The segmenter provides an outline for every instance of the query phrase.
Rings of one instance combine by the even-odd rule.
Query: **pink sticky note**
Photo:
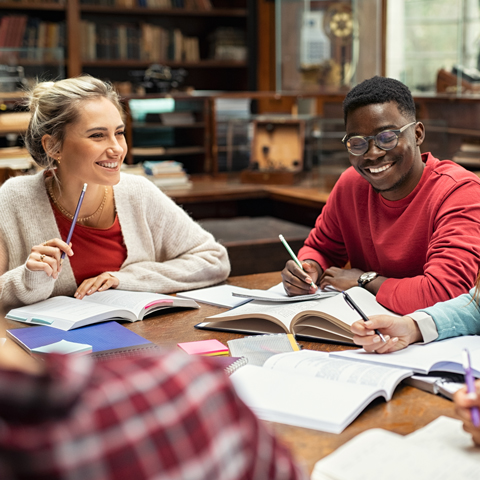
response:
[[[177,345],[189,354],[194,355],[205,355],[224,352],[229,352],[228,348],[219,341],[215,339],[211,339],[209,340],[205,340],[199,341],[178,343]]]

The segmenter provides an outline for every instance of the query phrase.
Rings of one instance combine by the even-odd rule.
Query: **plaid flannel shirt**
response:
[[[90,358],[52,355],[46,358],[44,375],[36,376],[17,371],[0,370],[0,476],[1,480],[18,479],[52,480],[57,479],[85,480],[114,479],[181,479],[186,480],[209,479],[294,479],[303,478],[290,456],[238,397],[224,373],[204,360],[191,358],[180,352],[169,352],[156,357],[124,358],[95,363]]]

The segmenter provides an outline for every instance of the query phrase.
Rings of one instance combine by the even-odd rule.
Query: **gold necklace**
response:
[[[53,192],[53,178],[48,186],[47,190],[49,195],[53,202],[58,208],[63,215],[72,220],[73,220],[74,216],[67,211],[59,202],[56,198]],[[102,201],[100,205],[94,213],[90,215],[85,217],[77,218],[77,223],[80,222],[82,223],[89,220],[98,214],[103,210],[107,198],[108,192],[108,187],[105,187],[104,195]]]

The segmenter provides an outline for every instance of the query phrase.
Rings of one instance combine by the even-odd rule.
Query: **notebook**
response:
[[[116,322],[112,321],[79,328],[74,330],[66,331],[47,326],[36,326],[7,330],[7,336],[17,343],[29,353],[40,355],[52,351],[68,354],[89,353],[79,346],[91,346],[90,354],[97,359],[109,358],[117,356],[133,355],[143,353],[152,353],[159,350],[156,345],[133,332]],[[58,349],[46,349],[41,347],[50,346],[57,344]],[[62,346],[67,347],[63,352],[59,350]],[[65,342],[71,343],[70,348]]]
[[[247,357],[249,365],[263,366],[266,361],[272,356],[276,354],[297,351],[300,349],[292,334],[274,334],[272,335],[266,335],[250,336],[226,341],[227,342],[232,356]]]

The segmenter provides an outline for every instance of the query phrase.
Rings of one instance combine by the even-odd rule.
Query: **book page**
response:
[[[242,399],[261,419],[333,433],[341,433],[378,394],[377,388],[372,386],[339,382],[327,379],[310,377],[301,375],[296,372],[288,372],[250,365],[246,365],[239,369],[230,377],[238,394]]]
[[[448,444],[441,444],[418,443],[394,433],[379,429],[372,429],[358,435],[347,443],[328,456],[318,462],[315,466],[311,476],[312,480],[351,480],[378,479],[387,478],[391,480],[420,479],[451,480],[471,480],[478,479],[480,475],[480,463],[475,455],[458,455],[457,451]]]
[[[264,368],[293,372],[306,376],[331,380],[350,384],[370,386],[383,393],[386,400],[390,400],[395,388],[402,379],[410,376],[413,372],[409,370],[346,360],[332,358],[328,353],[308,350],[297,352],[285,353],[272,356],[264,363]]]
[[[232,310],[206,318],[210,321],[216,321],[227,320],[232,317],[251,318],[268,318],[275,319],[286,327],[287,332],[292,333],[292,320],[298,315],[305,318],[306,322],[310,325],[314,320],[313,316],[317,314],[327,314],[328,317],[340,319],[339,323],[342,323],[349,326],[356,321],[361,319],[360,315],[349,306],[341,295],[335,295],[334,297],[291,303],[281,303],[257,301],[255,300]],[[354,300],[364,311],[367,315],[382,314],[394,314],[378,303],[373,295],[366,290],[359,287],[354,287],[347,290]],[[302,325],[301,319],[295,324]]]
[[[290,303],[278,305],[270,302],[252,301],[231,310],[215,315],[206,318],[207,320],[215,322],[216,321],[228,320],[228,318],[242,316],[242,318],[266,318],[275,319],[284,326],[287,332],[290,333],[290,325],[293,318],[297,313],[301,313],[306,308],[314,307],[317,301],[308,301],[296,303]]]
[[[125,312],[120,309],[108,306],[76,299],[71,297],[56,296],[35,304],[13,309],[7,314],[7,318],[17,319],[23,318],[29,323],[40,323],[64,330],[69,330],[69,329],[95,322],[99,318],[105,319],[115,317],[119,310],[123,317],[125,313],[128,319],[128,312]],[[40,320],[45,318],[46,322],[40,322],[35,320]],[[87,320],[92,319],[94,320],[91,322]]]
[[[457,373],[463,373],[462,362],[462,349],[469,348],[472,365],[475,377],[480,377],[480,336],[460,336],[423,345],[411,345],[401,351],[381,355],[372,353],[367,353],[363,349],[338,352],[332,352],[332,356],[358,361],[409,368],[415,372],[425,374],[436,370]]]
[[[127,309],[133,312],[137,318],[142,318],[143,311],[146,305],[156,300],[163,299],[174,301],[175,297],[160,294],[145,292],[136,292],[112,289],[102,292],[96,292],[89,296],[85,296],[82,301],[91,302],[98,304],[107,305],[118,308]],[[167,305],[164,307],[173,306],[173,304]]]

